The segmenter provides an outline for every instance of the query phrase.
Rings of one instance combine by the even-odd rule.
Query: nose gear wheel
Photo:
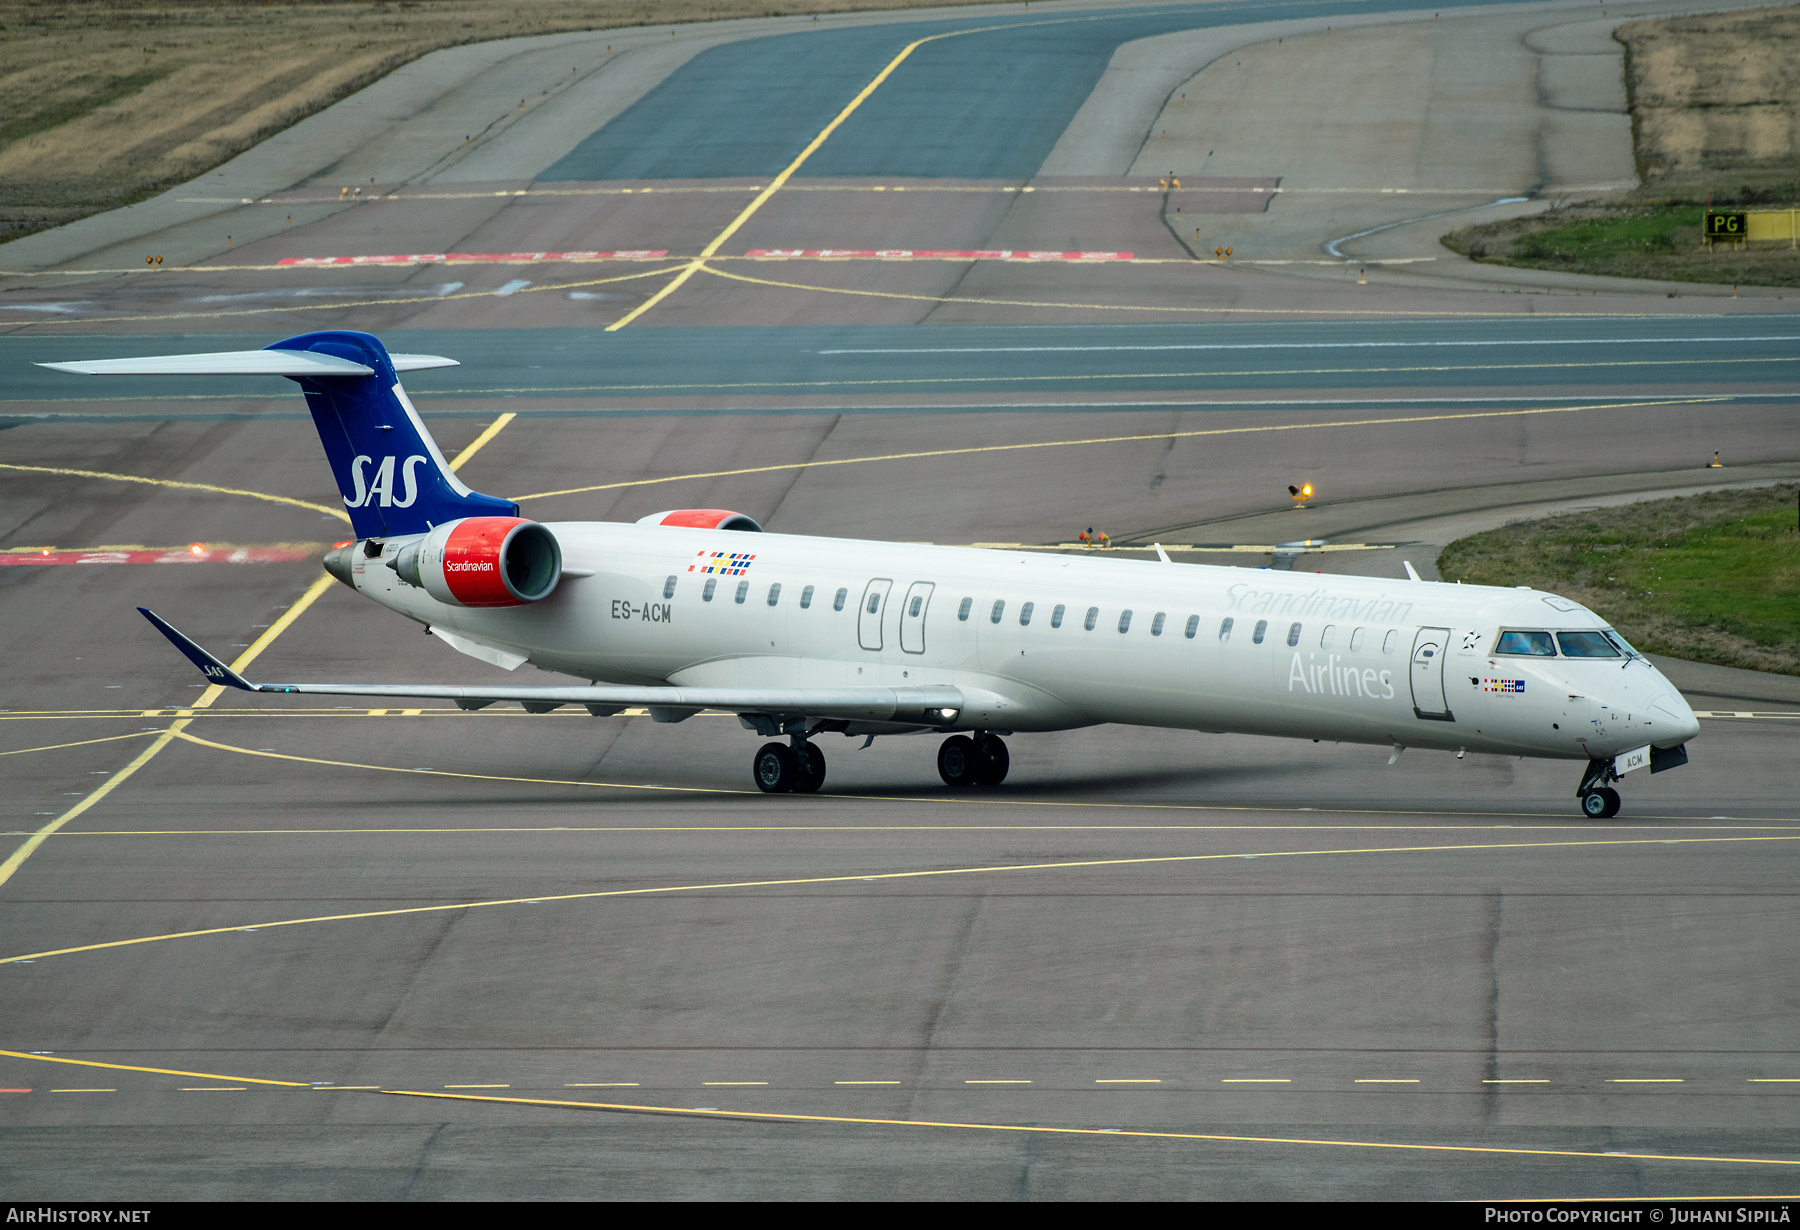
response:
[[[1621,806],[1621,798],[1618,792],[1608,787],[1599,787],[1586,792],[1581,799],[1582,810],[1587,817],[1598,819],[1609,819],[1617,815]]]

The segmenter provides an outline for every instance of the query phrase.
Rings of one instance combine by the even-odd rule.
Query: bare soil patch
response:
[[[1679,186],[1720,191],[1731,180],[1755,181],[1767,176],[1791,181],[1800,169],[1800,5],[1627,23],[1614,33],[1627,49],[1626,69],[1636,156],[1642,177],[1666,190]]]
[[[0,0],[0,242],[140,200],[187,181],[424,54],[447,47],[508,37],[749,17],[937,6],[977,0],[564,0],[404,0],[393,4],[350,0],[277,3],[242,0],[189,0],[183,5],[107,0]]]
[[[1791,208],[1800,203],[1800,5],[1626,23],[1614,33],[1625,49],[1626,78],[1640,188],[1621,199],[1564,204],[1546,213],[1455,231],[1443,237],[1445,245],[1476,260],[1581,273],[1739,285],[1800,286],[1800,252],[1784,242],[1710,248],[1701,244],[1701,216],[1707,204],[1719,209]]]

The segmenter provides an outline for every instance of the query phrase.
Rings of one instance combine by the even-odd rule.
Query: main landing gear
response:
[[[761,746],[753,759],[753,773],[757,786],[765,793],[816,793],[823,784],[827,770],[822,752],[806,738],[795,734],[790,743],[770,742]],[[1011,763],[1006,745],[999,736],[983,731],[970,736],[954,735],[944,741],[938,752],[939,773],[945,783],[953,787],[998,786],[1006,777]]]
[[[951,787],[992,786],[1000,784],[1007,775],[1010,761],[1006,746],[999,737],[988,732],[977,732],[974,737],[955,735],[945,740],[938,753],[938,768],[943,781]]]
[[[1610,760],[1590,760],[1588,768],[1576,793],[1585,816],[1594,819],[1609,819],[1617,815],[1621,807],[1621,795],[1605,783],[1619,779]]]
[[[772,742],[761,746],[753,761],[753,774],[760,789],[767,793],[813,793],[818,791],[825,780],[826,766],[822,752],[808,741],[796,740],[793,746]]]

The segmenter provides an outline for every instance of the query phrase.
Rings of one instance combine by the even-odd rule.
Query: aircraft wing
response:
[[[896,688],[861,686],[830,688],[721,688],[601,686],[484,686],[393,684],[278,684],[250,682],[146,607],[139,611],[201,670],[209,682],[251,692],[316,694],[451,700],[463,709],[478,709],[497,702],[515,701],[531,712],[548,712],[563,705],[580,704],[599,717],[629,708],[644,707],[659,722],[678,722],[704,709],[783,718],[816,718],[863,722],[881,722],[933,728],[952,724],[966,703],[960,689],[945,685]]]

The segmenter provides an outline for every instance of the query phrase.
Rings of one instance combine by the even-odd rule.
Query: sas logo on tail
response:
[[[423,455],[407,456],[399,466],[404,492],[403,498],[395,498],[392,491],[396,468],[396,457],[392,455],[382,458],[371,481],[365,473],[365,467],[374,464],[374,459],[367,455],[357,455],[351,464],[351,475],[355,487],[354,495],[344,497],[344,504],[350,508],[366,507],[376,503],[378,496],[380,506],[404,508],[412,506],[417,498],[418,486],[415,469],[429,460]]]

